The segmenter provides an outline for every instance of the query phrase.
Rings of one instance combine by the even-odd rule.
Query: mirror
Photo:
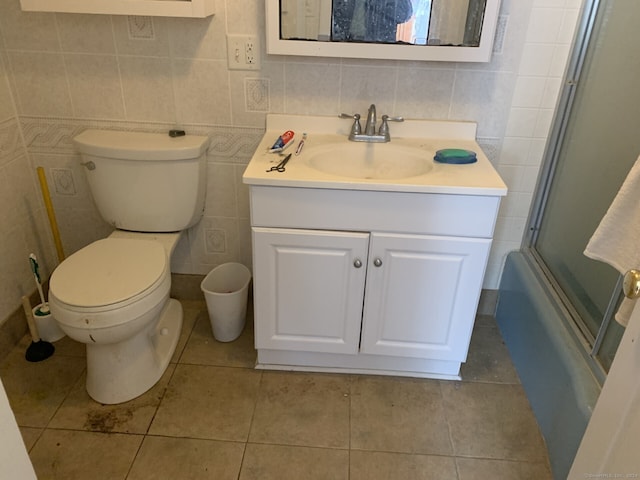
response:
[[[271,54],[413,60],[486,62],[490,59],[500,0],[266,0],[267,26],[267,52]]]

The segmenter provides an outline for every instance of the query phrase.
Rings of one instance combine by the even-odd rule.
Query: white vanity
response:
[[[349,121],[331,117],[269,115],[266,133],[242,179],[250,186],[253,241],[255,340],[258,356],[256,368],[370,373],[458,379],[461,362],[465,362],[501,196],[506,195],[507,188],[475,141],[475,123],[410,121],[392,125],[390,144],[373,144],[348,142]],[[266,151],[280,134],[289,129],[296,131],[296,142],[283,153],[293,153],[303,131],[309,134],[300,156],[293,155],[283,171],[266,171],[283,157]],[[440,164],[433,161],[435,151],[444,148],[461,148],[476,151],[478,162],[465,165]]]

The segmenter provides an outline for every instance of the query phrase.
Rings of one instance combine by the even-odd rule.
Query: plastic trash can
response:
[[[245,326],[249,283],[251,279],[251,273],[247,267],[239,263],[225,263],[213,269],[204,279],[201,284],[201,289],[204,293],[214,338],[221,342],[230,342],[238,338]]]

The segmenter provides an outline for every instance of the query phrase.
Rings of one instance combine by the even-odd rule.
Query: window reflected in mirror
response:
[[[284,40],[301,40],[333,42],[374,43],[479,47],[482,26],[486,4],[486,0],[280,0],[280,38]]]

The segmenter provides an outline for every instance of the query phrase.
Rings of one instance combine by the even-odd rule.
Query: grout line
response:
[[[447,405],[445,400],[445,396],[442,388],[443,382],[439,380],[438,385],[438,390],[440,394],[440,399],[447,427],[447,432],[449,441],[449,445],[452,454],[451,457],[453,457],[456,471],[457,478],[459,475],[457,464],[455,460],[456,455],[456,451],[452,433],[451,424],[449,418]]]
[[[349,448],[334,447],[313,445],[309,445],[295,444],[285,443],[263,442],[252,441],[250,442],[246,442],[247,445],[261,445],[283,447],[293,448],[310,449],[319,449],[333,451],[349,451]],[[411,453],[393,452],[387,452],[390,453],[395,453],[411,455]],[[365,450],[361,450],[355,449],[358,451],[367,451]],[[240,442],[234,442],[237,443],[242,443]]]
[[[351,457],[352,447],[352,403],[353,391],[354,375],[349,373],[349,377],[348,408],[348,417],[349,421],[348,430],[348,452],[347,456],[348,460],[348,467],[347,478],[350,479],[351,477],[351,469],[352,461]]]
[[[125,480],[128,479],[130,474],[137,459],[139,455],[146,438],[146,435],[143,435],[140,443],[138,446],[131,462],[125,476]]]
[[[251,416],[249,423],[249,427],[246,439],[244,443],[244,447],[237,478],[240,479],[245,463],[245,459],[250,436],[253,428],[255,416],[263,384],[264,372],[260,370],[260,378],[258,382],[258,387],[255,395],[255,399]]]
[[[241,456],[240,464],[238,469],[238,473],[236,479],[239,480],[241,477],[244,465],[248,443],[244,441],[243,449],[242,458]]]

